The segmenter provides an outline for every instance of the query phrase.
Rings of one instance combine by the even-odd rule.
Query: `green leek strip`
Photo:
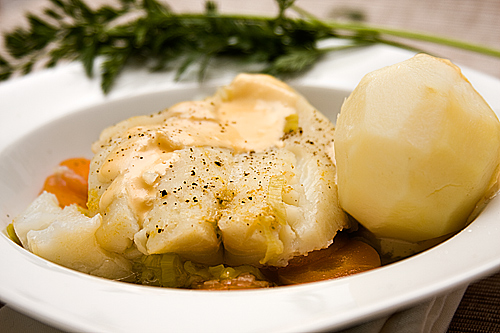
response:
[[[22,244],[16,233],[12,223],[11,223],[7,226],[6,230],[7,234],[8,234],[9,238],[17,244],[21,246],[22,246]]]
[[[234,279],[238,277],[239,273],[234,268],[227,266],[229,267],[225,267],[225,268],[221,273],[220,278],[221,280],[228,279]]]
[[[265,264],[283,252],[283,244],[279,238],[274,225],[275,221],[282,225],[286,225],[286,221],[287,219],[285,206],[282,197],[282,192],[286,181],[283,175],[277,175],[270,178],[268,189],[268,197],[269,203],[273,211],[274,216],[264,216],[259,218],[258,225],[261,226],[267,241],[267,247],[265,257],[260,262],[261,264]]]
[[[276,220],[273,216],[263,216],[259,218],[258,225],[260,225],[263,231],[266,238],[267,243],[267,247],[265,257],[259,261],[261,264],[265,264],[276,257],[283,252],[284,248],[283,244],[279,238],[279,235],[272,231],[276,228],[273,225]]]
[[[239,276],[246,273],[247,273],[251,274],[257,278],[255,279],[262,280],[266,280],[265,276],[262,273],[259,269],[253,266],[247,265],[241,265],[243,266],[233,267],[238,277]]]
[[[183,268],[183,264],[179,256],[175,254],[163,254],[160,262],[161,272],[161,285],[165,287],[184,287],[184,284],[187,278],[187,275]]]
[[[160,255],[150,255],[141,257],[140,276],[140,283],[147,285],[160,286],[160,281],[161,271],[159,262],[160,258]]]
[[[160,267],[160,263],[161,255],[149,255],[142,257],[141,262],[142,260],[143,265],[150,268],[158,268]]]
[[[161,254],[149,255],[142,257],[141,262],[143,266],[141,274],[141,283],[149,285],[176,288],[182,288],[191,286],[194,282],[200,282],[212,280],[224,280],[235,279],[244,274],[252,274],[257,280],[267,280],[258,268],[248,265],[243,265],[235,267],[226,266],[222,264],[213,266],[208,266],[190,261],[183,261],[179,255],[171,253]]]
[[[198,278],[198,276],[201,280],[206,281],[212,279],[212,275],[209,271],[209,269],[207,266],[200,264],[194,263],[191,261],[186,261],[184,264],[184,269],[191,279],[194,280]]]
[[[218,279],[222,274],[225,268],[223,264],[219,264],[221,265],[212,266],[208,267],[208,270],[211,276],[211,278],[216,279]]]
[[[142,274],[143,283],[165,287],[169,287],[176,288],[185,287],[188,279],[188,275],[184,268],[184,265],[180,257],[176,254],[170,253],[158,255],[149,255],[142,258],[143,269]]]
[[[221,265],[211,266],[204,270],[209,272],[210,276],[205,278],[206,281],[212,279],[217,280],[236,279],[241,275],[247,273],[254,275],[258,279],[265,280],[265,278],[258,268],[248,265],[244,265],[233,267],[227,266],[220,264]]]
[[[287,221],[285,205],[283,201],[282,192],[286,181],[283,175],[277,176],[272,176],[269,182],[268,192],[268,196],[269,202],[272,208],[278,222],[282,225],[286,225],[286,219]]]
[[[285,119],[286,122],[284,128],[284,133],[291,133],[297,130],[299,126],[299,118],[298,114],[292,114],[288,116]]]

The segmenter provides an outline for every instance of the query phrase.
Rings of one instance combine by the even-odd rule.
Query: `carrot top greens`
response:
[[[177,80],[192,66],[198,66],[198,78],[202,80],[212,59],[223,56],[239,59],[244,62],[262,64],[261,72],[281,76],[300,73],[312,65],[325,53],[343,49],[381,43],[412,49],[412,47],[395,41],[392,37],[426,41],[460,48],[493,56],[500,57],[500,50],[441,37],[413,32],[371,26],[355,21],[348,23],[320,20],[294,4],[294,0],[275,0],[279,13],[274,17],[220,14],[214,2],[206,1],[204,13],[174,13],[168,5],[157,0],[119,0],[116,5],[104,5],[95,9],[90,7],[82,0],[50,0],[50,5],[39,15],[27,14],[28,25],[3,34],[8,55],[0,55],[0,80],[5,80],[15,73],[24,74],[31,72],[36,64],[50,68],[62,60],[81,61],[89,78],[93,75],[96,59],[101,57],[100,67],[101,85],[105,93],[110,91],[118,75],[126,65],[132,63],[144,65],[155,71],[177,68]],[[349,43],[333,47],[321,47],[319,42],[331,38],[347,39]],[[297,14],[291,17],[290,12]],[[352,16],[359,19],[359,15]]]

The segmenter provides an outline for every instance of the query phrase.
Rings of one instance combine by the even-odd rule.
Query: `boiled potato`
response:
[[[415,242],[438,237],[457,231],[464,227],[477,204],[486,196],[490,195],[498,179],[500,155],[500,124],[496,115],[463,75],[458,67],[448,61],[421,54],[401,63],[375,71],[365,76],[344,104],[338,118],[335,136],[335,156],[337,164],[338,188],[341,207],[377,236]]]

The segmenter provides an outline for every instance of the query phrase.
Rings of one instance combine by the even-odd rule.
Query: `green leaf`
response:
[[[63,45],[58,48],[51,49],[48,55],[48,62],[44,65],[48,68],[55,66],[58,62],[64,59],[73,61],[77,59],[79,55],[75,52],[69,52],[67,48]]]
[[[149,17],[150,16],[168,16],[171,12],[169,7],[155,0],[143,0],[143,6]]]
[[[79,18],[84,20],[87,22],[94,22],[95,18],[93,10],[83,1],[81,0],[71,0],[70,2],[73,7],[72,11],[73,15],[75,18]]]
[[[115,49],[109,49],[107,53],[104,61],[101,66],[101,76],[102,80],[101,83],[101,87],[104,93],[108,93],[110,91],[113,84],[116,78],[125,66],[126,63],[130,55],[130,49],[123,50]]]
[[[137,49],[143,46],[145,42],[148,35],[149,30],[148,26],[144,20],[141,20],[136,23],[136,27],[135,32],[134,31],[135,37],[134,45]]]
[[[34,61],[32,60],[31,60],[24,63],[21,69],[22,74],[26,75],[27,74],[31,72],[34,65]]]
[[[105,5],[97,9],[94,15],[97,17],[96,22],[100,23],[101,24],[107,23],[120,16],[121,15],[120,11],[115,10],[113,7]]]
[[[205,14],[208,16],[213,16],[217,15],[218,11],[217,5],[215,2],[211,1],[206,1],[205,4]]]
[[[40,50],[44,48],[54,39],[57,32],[57,28],[35,16],[29,14],[28,17],[30,27],[29,29],[17,28],[12,32],[4,35],[4,39],[7,51],[15,58],[19,59],[32,53],[32,52]]]
[[[18,28],[12,32],[8,34],[4,35],[4,40],[6,48],[10,55],[18,59],[23,57],[31,53],[36,47],[37,40],[33,41],[29,32],[22,28]]]
[[[212,56],[213,55],[207,54],[203,56],[200,63],[200,67],[198,71],[198,80],[201,81],[204,79],[208,68],[209,63],[212,58]]]
[[[58,28],[47,22],[41,19],[40,17],[32,15],[28,15],[28,19],[30,26],[31,32],[35,38],[41,38],[52,39],[58,30]]]
[[[13,71],[7,70],[3,70],[5,69],[0,68],[0,81],[4,81],[10,78],[13,73],[11,72]]]
[[[89,42],[85,43],[86,45],[82,50],[81,54],[80,59],[84,67],[86,75],[89,77],[93,77],[93,67],[94,63],[97,53],[97,47],[96,42],[89,38]]]
[[[184,60],[178,68],[176,74],[175,79],[176,81],[180,80],[181,77],[189,67],[189,66],[193,64],[197,58],[199,58],[200,55],[196,53],[192,53],[192,54],[187,55]]]
[[[295,0],[277,0],[278,5],[281,12],[283,12],[287,10],[289,8],[294,4]]]
[[[64,9],[66,5],[65,4],[63,0],[49,0],[53,5],[60,8],[60,9]]]
[[[0,67],[10,67],[8,62],[5,58],[0,55]]]
[[[62,14],[61,14],[55,10],[51,8],[47,8],[44,10],[44,14],[56,20],[60,20],[64,18],[63,17]]]
[[[13,74],[13,70],[9,63],[8,63],[6,59],[1,56],[0,57],[0,81],[7,80]]]
[[[279,8],[279,13],[278,17],[279,19],[283,19],[285,17],[285,13],[288,8],[289,8],[294,4],[295,0],[277,0],[277,1]]]
[[[310,50],[294,49],[283,55],[276,58],[272,63],[270,69],[269,69],[271,73],[278,74],[294,73],[303,71],[313,64],[317,61],[321,54],[320,52],[314,49]]]
[[[51,3],[62,10],[63,10],[64,13],[69,16],[74,16],[74,6],[71,5],[71,3],[68,3],[67,0],[50,0]]]

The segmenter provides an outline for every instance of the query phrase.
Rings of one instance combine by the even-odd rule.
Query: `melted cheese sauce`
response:
[[[251,75],[241,74],[227,87],[220,89],[214,96],[202,101],[182,102],[152,117],[147,125],[129,128],[116,138],[120,143],[108,156],[106,160],[98,171],[98,180],[103,183],[111,183],[99,200],[100,210],[106,209],[117,197],[127,197],[128,203],[141,225],[156,196],[156,181],[165,171],[169,164],[178,158],[175,150],[190,147],[212,147],[229,148],[238,153],[254,151],[259,152],[270,148],[283,146],[282,139],[288,116],[297,114],[296,106],[299,96],[287,85],[264,75]]]

